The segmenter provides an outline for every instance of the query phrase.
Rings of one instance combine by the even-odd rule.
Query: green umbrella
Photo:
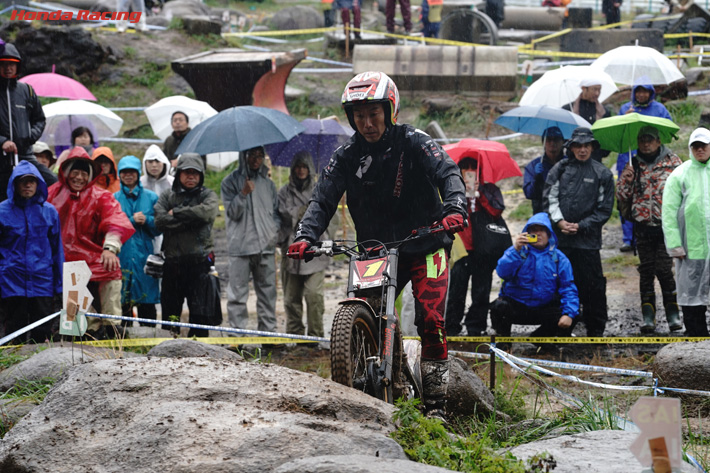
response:
[[[642,127],[651,125],[655,127],[659,132],[661,143],[666,144],[677,138],[676,134],[681,128],[670,120],[663,118],[643,115],[636,113],[630,113],[628,114],[600,119],[593,124],[591,129],[602,149],[618,152],[627,152],[638,148],[637,140],[638,132]]]

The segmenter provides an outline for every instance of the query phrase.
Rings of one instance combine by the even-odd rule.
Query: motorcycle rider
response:
[[[359,241],[386,242],[401,240],[410,235],[412,230],[440,222],[446,231],[403,245],[400,250],[397,286],[397,294],[411,279],[418,308],[415,323],[422,342],[421,362],[424,406],[430,416],[443,417],[448,379],[448,356],[444,317],[448,277],[448,253],[451,247],[453,234],[465,227],[466,203],[464,182],[458,167],[431,137],[410,125],[398,124],[399,96],[397,86],[386,74],[379,72],[365,72],[356,76],[346,85],[342,98],[342,104],[351,125],[357,132],[338,149],[322,172],[304,216],[298,225],[294,242],[289,246],[288,257],[306,259],[305,252],[326,229],[337,208],[343,193],[347,192],[347,205],[353,220]]]

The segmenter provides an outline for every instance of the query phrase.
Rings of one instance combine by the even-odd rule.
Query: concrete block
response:
[[[506,6],[505,11],[505,18],[501,25],[501,29],[536,30],[556,31],[561,29],[564,16],[564,8],[546,7],[532,7]]]
[[[353,59],[353,72],[358,73],[371,70],[383,71],[391,76],[401,90],[411,90],[464,91],[482,95],[509,98],[515,95],[517,68],[517,49],[513,47],[401,46],[375,46],[357,45],[354,50]]]
[[[663,34],[662,30],[652,29],[611,29],[603,31],[593,30],[580,29],[572,31],[561,38],[560,51],[571,52],[596,53],[603,53],[620,46],[634,45],[638,39],[638,45],[654,48],[662,52],[664,43]]]

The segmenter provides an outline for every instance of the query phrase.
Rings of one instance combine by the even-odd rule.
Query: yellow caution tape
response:
[[[518,52],[519,54],[523,54],[535,56],[556,56],[561,57],[584,58],[590,58],[594,59],[599,57],[603,54],[599,53],[584,53],[572,52],[554,51],[548,50],[526,49],[523,47],[519,47]]]
[[[502,194],[507,195],[522,193],[524,191],[521,189],[515,189],[513,190],[503,191]]]
[[[282,337],[197,337],[195,338],[179,338],[183,340],[194,340],[208,344],[237,346],[238,345],[271,344],[302,343],[318,343],[310,340],[294,339]],[[174,338],[148,338],[144,339],[116,339],[112,340],[80,341],[74,343],[98,347],[113,348],[151,346],[155,346],[165,341],[174,340]]]

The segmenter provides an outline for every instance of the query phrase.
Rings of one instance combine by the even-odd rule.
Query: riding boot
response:
[[[683,325],[680,319],[679,311],[679,307],[677,303],[676,291],[669,293],[663,291],[663,302],[665,310],[666,316],[670,331],[677,331],[682,329]]]
[[[656,307],[655,302],[655,293],[642,293],[641,296],[642,306],[643,324],[641,328],[641,333],[653,333],[655,330]]]
[[[423,400],[427,417],[435,417],[445,421],[445,408],[446,398],[449,376],[449,360],[421,360],[421,370],[423,390]]]

